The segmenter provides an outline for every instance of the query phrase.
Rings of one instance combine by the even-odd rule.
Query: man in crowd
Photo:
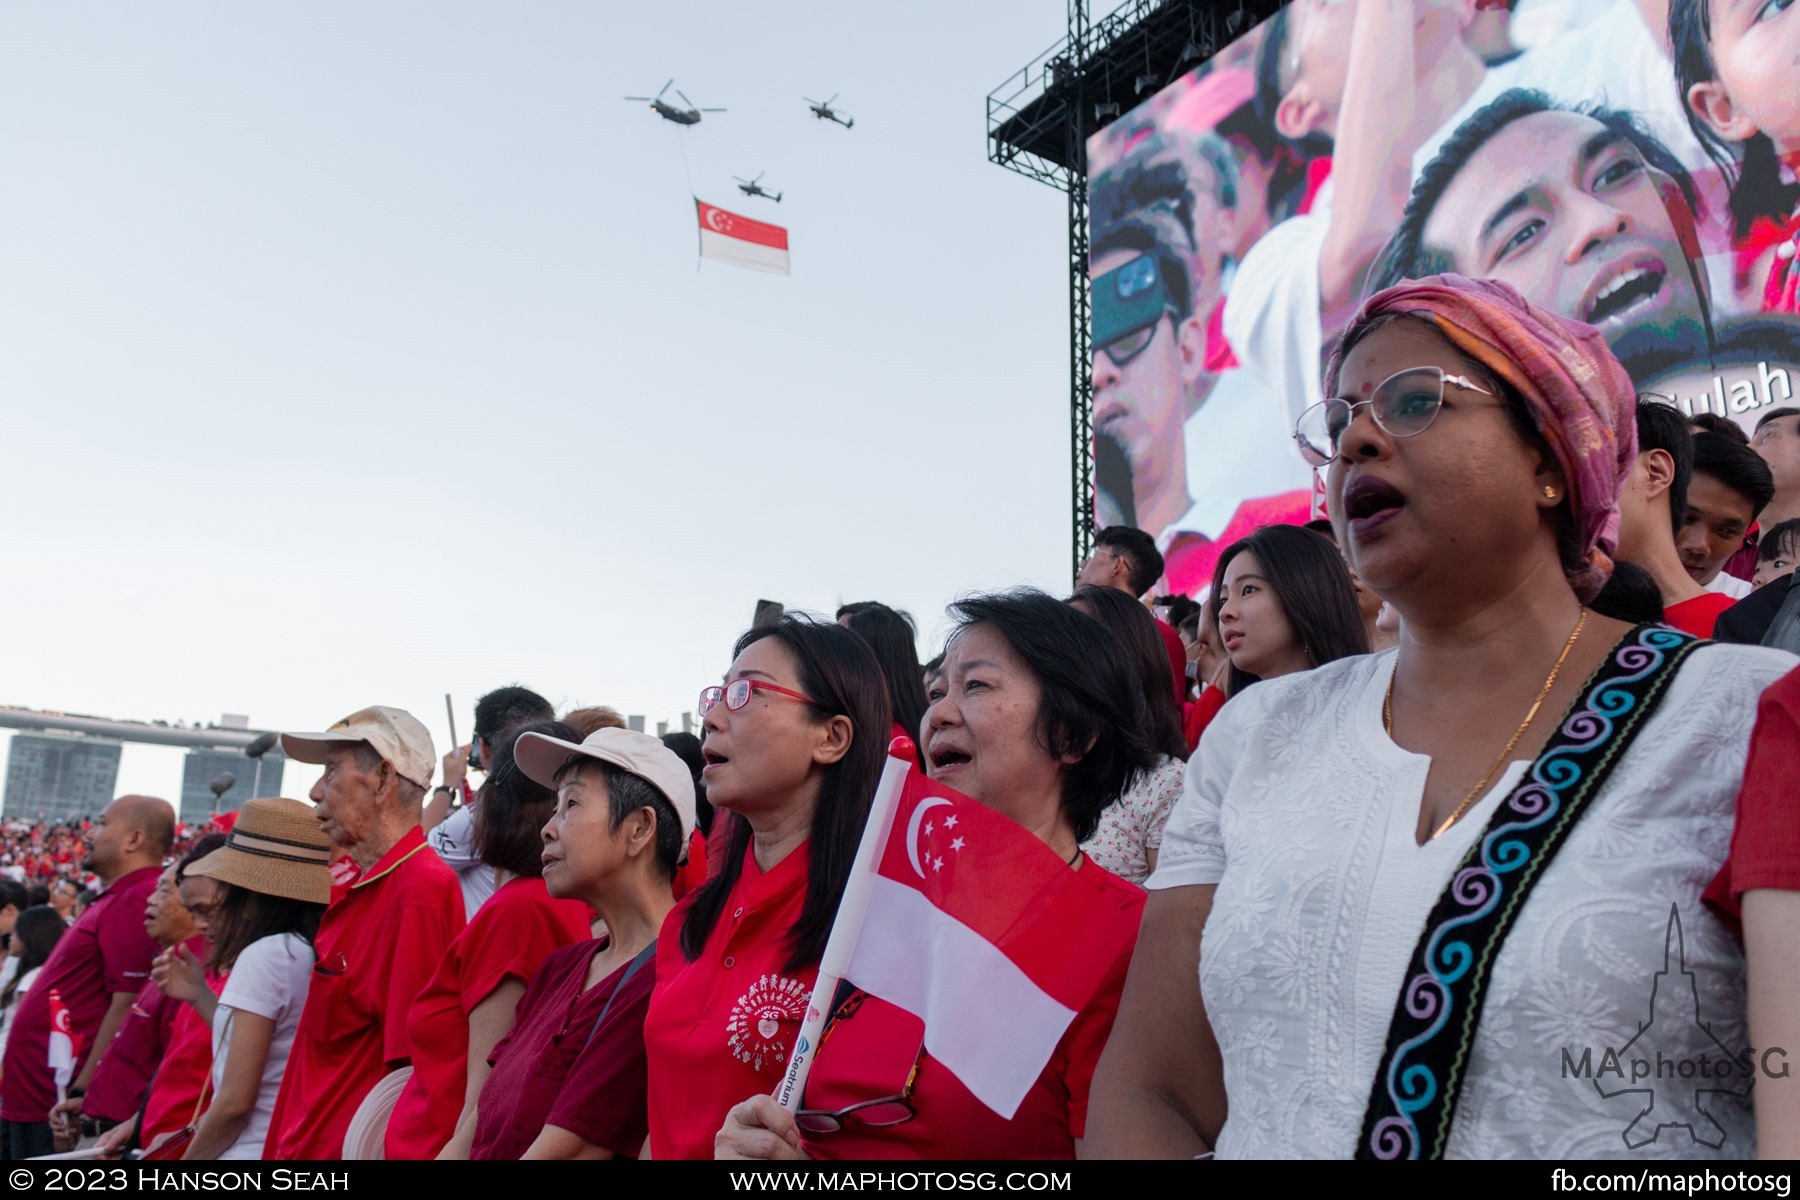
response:
[[[1752,590],[1748,582],[1723,572],[1722,567],[1741,547],[1758,513],[1769,505],[1775,490],[1770,468],[1754,450],[1724,435],[1705,432],[1694,435],[1694,469],[1685,517],[1676,538],[1684,566],[1698,585],[1740,600]]]
[[[1717,616],[1733,603],[1732,598],[1704,589],[1687,570],[1675,538],[1687,516],[1694,457],[1693,437],[1687,421],[1673,405],[1649,399],[1639,401],[1636,414],[1639,454],[1619,498],[1620,521],[1616,557],[1645,569],[1660,590],[1666,623],[1701,637],[1711,637]]]
[[[134,997],[146,982],[157,946],[143,926],[145,906],[174,840],[175,813],[165,800],[131,794],[112,801],[91,831],[83,869],[97,875],[106,887],[61,939],[20,1006],[9,1033],[0,1074],[0,1146],[7,1158],[25,1158],[54,1152],[51,1111],[58,1101],[47,1054],[51,1030],[50,997],[54,991],[68,1011],[81,1065],[67,1094],[83,1097],[98,1064],[124,1022]]]
[[[1140,529],[1116,525],[1100,530],[1096,535],[1094,551],[1077,572],[1076,586],[1110,587],[1141,599],[1163,574],[1164,561],[1152,538]],[[1177,705],[1185,701],[1186,649],[1179,635],[1165,622],[1153,616],[1170,658]]]
[[[466,916],[470,918],[494,892],[496,882],[493,868],[480,860],[475,850],[473,836],[475,800],[452,810],[454,800],[461,794],[467,769],[493,762],[496,749],[515,728],[534,721],[554,719],[555,713],[548,701],[530,689],[515,685],[499,688],[481,697],[475,705],[475,725],[470,745],[454,748],[443,760],[443,782],[433,790],[422,817],[428,844],[459,877]]]
[[[315,939],[317,963],[271,1121],[264,1157],[272,1159],[330,1159],[340,1157],[350,1120],[375,1083],[411,1060],[405,1021],[410,1007],[464,922],[462,895],[455,873],[428,849],[420,823],[421,807],[433,768],[434,752],[427,729],[406,711],[371,706],[318,733],[283,734],[281,745],[289,758],[326,768],[310,795],[334,853],[332,897]]]
[[[1765,531],[1784,521],[1800,518],[1800,407],[1778,407],[1760,417],[1750,445],[1769,467],[1775,491],[1773,497],[1759,515],[1759,523]]]
[[[76,918],[76,906],[82,889],[74,881],[67,879],[60,879],[51,886],[49,900],[50,905],[66,923],[72,924]]]

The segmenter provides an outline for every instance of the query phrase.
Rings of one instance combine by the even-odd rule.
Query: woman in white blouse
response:
[[[212,1096],[182,1157],[186,1159],[260,1159],[274,1106],[309,987],[315,960],[313,941],[330,892],[329,845],[309,805],[286,798],[246,800],[224,846],[185,868],[187,875],[212,879],[222,885],[220,899],[205,921],[209,947],[208,967],[229,977],[217,998],[206,988],[199,963],[180,946],[159,957],[154,973],[166,995],[188,1002],[209,1019],[213,1037]]]
[[[1742,948],[1699,900],[1723,862],[1758,694],[1795,661],[1779,651],[1703,644],[1659,626],[1628,627],[1585,608],[1610,569],[1609,515],[1636,461],[1633,387],[1594,328],[1541,313],[1504,285],[1446,276],[1402,284],[1373,297],[1345,334],[1326,379],[1331,400],[1301,418],[1296,440],[1329,471],[1330,511],[1354,570],[1403,617],[1399,648],[1260,684],[1220,712],[1191,764],[1155,874],[1121,1014],[1096,1076],[1087,1151],[1095,1156],[1532,1157],[1751,1155]],[[1637,1062],[1672,1064],[1652,1117]]]

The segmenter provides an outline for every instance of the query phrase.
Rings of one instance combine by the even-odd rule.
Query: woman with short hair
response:
[[[1748,1106],[1717,1092],[1704,1105],[1712,1126],[1672,1139],[1609,1098],[1610,1082],[1562,1066],[1620,1054],[1721,1071],[1746,1044],[1742,947],[1700,908],[1701,892],[1722,864],[1758,694],[1794,660],[1775,651],[1705,644],[1661,625],[1626,626],[1586,607],[1607,580],[1617,495],[1636,459],[1634,387],[1595,328],[1537,310],[1505,284],[1440,275],[1377,293],[1345,332],[1327,374],[1328,401],[1302,416],[1296,438],[1328,472],[1331,513],[1355,571],[1402,616],[1399,648],[1261,683],[1226,706],[1203,739],[1167,832],[1123,1009],[1095,1088],[1096,1156],[1587,1157],[1637,1150],[1660,1155],[1746,1155],[1753,1145]]]
[[[734,1107],[715,1141],[719,1157],[768,1158],[1066,1159],[1072,1157],[1085,1134],[1090,1079],[1112,1023],[1134,942],[1144,894],[1085,857],[1080,844],[1093,836],[1105,809],[1159,761],[1144,712],[1143,685],[1120,641],[1093,618],[1042,593],[1029,590],[971,598],[951,607],[957,622],[924,722],[931,777],[1020,826],[1039,840],[1050,870],[1068,869],[1080,899],[1069,900],[1064,942],[1086,967],[1079,985],[1088,994],[1010,1120],[991,1110],[925,1048],[920,1018],[851,986],[840,987],[797,1113],[789,1113],[766,1094],[754,1095]],[[1010,880],[994,878],[986,886],[1004,890]]]

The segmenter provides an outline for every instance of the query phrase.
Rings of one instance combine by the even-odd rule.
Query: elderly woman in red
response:
[[[730,821],[719,871],[671,912],[657,941],[656,983],[643,1033],[648,1060],[649,1155],[655,1159],[713,1157],[715,1134],[732,1105],[750,1093],[770,1091],[782,1077],[860,837],[885,754],[891,718],[883,673],[865,641],[839,626],[789,616],[743,635],[722,687],[707,688],[700,699],[707,797]]]
[[[753,1096],[734,1107],[716,1139],[717,1154],[729,1158],[966,1158],[1065,1159],[1073,1157],[1085,1134],[1088,1086],[1112,1025],[1135,941],[1144,893],[1085,858],[1079,843],[1093,835],[1104,809],[1160,761],[1135,668],[1119,640],[1098,621],[1041,593],[1026,591],[968,599],[951,608],[959,624],[946,652],[943,675],[932,682],[923,730],[931,776],[1035,833],[1076,871],[1092,877],[1093,896],[1082,921],[1066,931],[1070,949],[1108,966],[1010,1121],[990,1110],[923,1047],[923,1023],[892,1004],[847,987],[841,987],[798,1113],[791,1115],[766,1094]]]

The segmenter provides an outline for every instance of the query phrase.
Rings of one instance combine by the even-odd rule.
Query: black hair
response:
[[[1191,253],[1196,245],[1193,211],[1194,199],[1186,167],[1178,158],[1161,156],[1166,152],[1160,142],[1155,141],[1134,149],[1126,158],[1097,177],[1090,187],[1090,222],[1096,244],[1102,240],[1102,233],[1134,221],[1154,220],[1154,213],[1173,217],[1186,241],[1185,253]]]
[[[1645,568],[1633,562],[1619,560],[1614,562],[1612,572],[1606,583],[1587,606],[1601,616],[1634,624],[1660,624],[1664,618],[1663,599],[1659,585]]]
[[[292,933],[310,945],[314,942],[325,905],[261,892],[242,885],[215,880],[221,891],[215,918],[208,923],[208,950],[206,966],[219,973],[228,972],[246,949],[262,939]]]
[[[1164,573],[1164,560],[1151,535],[1139,529],[1124,525],[1113,525],[1100,530],[1095,537],[1096,550],[1104,548],[1128,560],[1128,584],[1135,596],[1142,597]]]
[[[478,699],[475,706],[474,736],[496,748],[495,744],[501,735],[514,726],[528,722],[554,719],[555,711],[546,699],[534,691],[518,685],[509,685],[489,692]]]
[[[0,911],[11,905],[18,913],[30,906],[28,889],[22,884],[8,878],[0,878]]]
[[[1738,423],[1726,417],[1710,412],[1701,412],[1687,419],[1694,433],[1704,432],[1720,435],[1745,446],[1749,445],[1749,436]]]
[[[1691,131],[1730,185],[1730,206],[1737,240],[1744,238],[1758,217],[1771,216],[1786,219],[1800,199],[1800,186],[1786,181],[1774,143],[1766,133],[1758,132],[1736,147],[1696,113],[1687,98],[1693,85],[1717,80],[1718,74],[1711,50],[1711,0],[1669,0],[1669,35],[1678,101]]]
[[[28,886],[28,907],[48,906],[50,897],[50,887],[42,882]]]
[[[1116,637],[1132,661],[1145,703],[1145,733],[1152,744],[1162,755],[1185,759],[1187,750],[1168,649],[1157,628],[1155,619],[1140,603],[1116,589],[1086,585],[1077,588],[1067,602],[1101,623]]]
[[[533,721],[507,729],[507,735],[491,745],[492,755],[474,814],[472,834],[475,852],[483,864],[524,877],[541,878],[542,870],[540,832],[556,808],[556,790],[533,781],[518,767],[515,756],[518,739],[529,732],[578,745],[583,739],[574,726],[554,719]]]
[[[1780,522],[1762,532],[1758,546],[1757,562],[1770,561],[1779,558],[1794,558],[1800,555],[1800,518],[1792,518]]]
[[[1694,469],[1696,473],[1704,473],[1751,503],[1752,520],[1773,500],[1775,488],[1771,471],[1766,462],[1746,444],[1717,433],[1701,432],[1694,436]]]
[[[21,910],[15,922],[12,937],[24,946],[14,975],[0,992],[0,1010],[8,1009],[16,998],[16,991],[27,974],[45,964],[59,941],[69,928],[55,909],[45,905],[33,905]]]
[[[1185,625],[1198,621],[1200,614],[1200,604],[1192,598],[1177,594],[1154,597],[1153,604],[1167,609],[1167,623],[1178,631]]]
[[[1800,417],[1800,407],[1784,406],[1772,409],[1763,414],[1759,419],[1756,426],[1758,432],[1772,421],[1787,417]]]
[[[1430,319],[1413,313],[1388,311],[1371,316],[1359,313],[1340,337],[1328,363],[1325,381],[1328,394],[1335,389],[1342,364],[1361,341],[1385,326],[1401,322],[1413,322],[1433,336],[1497,397],[1503,401],[1502,409],[1514,433],[1548,465],[1558,462],[1528,403],[1511,384],[1450,341]],[[1572,502],[1566,494],[1556,513],[1556,545],[1560,566],[1567,578],[1573,579],[1589,570],[1589,550],[1582,544],[1572,513]]]
[[[1669,455],[1673,464],[1673,473],[1667,495],[1672,531],[1678,533],[1685,520],[1687,500],[1694,464],[1694,437],[1687,419],[1671,404],[1660,399],[1640,397],[1636,406],[1636,429],[1640,454],[1653,450],[1661,450]]]
[[[1290,24],[1285,4],[1263,26],[1263,37],[1254,67],[1255,83],[1252,104],[1257,121],[1280,137],[1277,116],[1280,103],[1287,91],[1282,82],[1281,61],[1287,47]],[[1283,138],[1296,146],[1300,154],[1307,158],[1317,158],[1332,155],[1333,139],[1322,133],[1311,133],[1297,140]]]
[[[891,712],[882,670],[868,644],[847,629],[803,615],[783,614],[777,621],[744,633],[735,646],[734,657],[758,640],[774,637],[793,657],[800,688],[812,701],[809,712],[819,722],[843,715],[853,724],[853,742],[842,758],[824,768],[809,840],[809,876],[801,913],[784,934],[789,953],[784,970],[795,971],[820,960],[859,843],[875,787],[885,761]],[[685,901],[689,905],[680,931],[680,949],[689,962],[699,958],[738,880],[753,837],[748,821],[734,816],[719,869]]]
[[[710,833],[715,809],[706,798],[703,775],[704,763],[700,739],[690,732],[676,731],[663,735],[661,740],[689,769],[694,781],[696,809],[696,827],[703,837]]]
[[[1567,104],[1539,90],[1513,87],[1465,119],[1444,143],[1418,176],[1399,223],[1371,272],[1370,292],[1382,290],[1401,281],[1445,273],[1453,268],[1447,257],[1423,244],[1423,227],[1452,182],[1482,146],[1512,122],[1544,112],[1567,112],[1591,118],[1634,146],[1649,165],[1674,179],[1692,214],[1701,211],[1698,193],[1689,173],[1671,151],[1632,114],[1596,104]],[[1696,286],[1702,305],[1706,306],[1706,289]],[[1704,313],[1711,338],[1709,309]]]
[[[840,608],[838,615],[852,632],[863,639],[872,649],[885,677],[893,720],[915,738],[927,706],[923,685],[923,671],[917,655],[915,626],[910,615],[879,602],[866,601]]]
[[[228,839],[227,834],[214,832],[204,835],[196,840],[177,862],[174,881],[177,885],[187,877],[188,868],[227,843]]]
[[[616,832],[632,814],[646,808],[652,809],[655,819],[655,863],[664,878],[673,879],[684,847],[679,816],[669,798],[650,781],[615,764],[581,756],[571,756],[554,776],[557,785],[583,771],[598,772],[605,781],[609,805],[609,828]]]
[[[976,625],[992,626],[1034,674],[1042,691],[1035,733],[1040,747],[1057,759],[1080,756],[1062,767],[1060,806],[1081,843],[1092,839],[1105,808],[1158,764],[1159,757],[1137,672],[1121,641],[1096,619],[1033,588],[965,598],[949,607],[957,628],[953,637]]]
[[[1293,525],[1269,525],[1227,546],[1216,563],[1211,592],[1214,614],[1222,610],[1227,567],[1240,553],[1252,553],[1276,600],[1313,668],[1349,656],[1370,653],[1368,633],[1349,573],[1335,545],[1318,534]],[[1233,697],[1261,679],[1231,663],[1226,692]]]
[[[1337,538],[1335,530],[1329,518],[1320,517],[1307,521],[1300,527],[1324,536],[1336,546]]]

